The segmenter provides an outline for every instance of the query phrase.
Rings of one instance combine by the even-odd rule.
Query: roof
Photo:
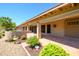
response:
[[[56,7],[61,7],[61,6],[65,4],[63,3],[59,3],[61,4],[58,4],[55,6],[39,14],[27,20],[21,24],[16,27],[18,27],[22,25],[35,19],[36,18],[37,18],[47,13],[48,13],[54,9],[58,8]]]

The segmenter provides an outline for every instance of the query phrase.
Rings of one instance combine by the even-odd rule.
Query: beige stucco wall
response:
[[[54,36],[63,37],[64,37],[64,20],[60,20],[58,21],[50,22],[42,24],[43,26],[44,24],[46,28],[47,24],[50,24],[51,26],[51,33],[50,34]],[[53,26],[55,23],[56,27],[54,28]],[[47,29],[45,29],[46,31],[47,33]],[[46,32],[45,34],[47,34]]]
[[[51,24],[51,29],[52,35],[60,37],[64,37],[64,20],[61,20],[53,22]],[[56,27],[53,26],[55,23]]]
[[[67,20],[65,20],[65,36],[69,36],[69,37],[75,37],[75,38],[79,38],[79,24],[73,24],[73,25],[69,25],[67,24],[68,21],[70,22],[70,21],[73,21],[74,22],[74,21],[79,21],[79,19],[67,19]],[[67,20],[69,20],[67,21]]]

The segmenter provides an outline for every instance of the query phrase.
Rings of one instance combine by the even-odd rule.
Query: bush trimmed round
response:
[[[39,44],[39,39],[35,36],[28,38],[26,42],[31,46],[33,47],[34,46],[38,44]]]
[[[54,44],[48,43],[50,44],[48,44],[40,51],[39,56],[69,56],[69,54],[65,52],[65,50],[58,46]]]

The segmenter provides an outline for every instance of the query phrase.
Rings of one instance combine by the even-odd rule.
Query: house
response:
[[[17,30],[19,30],[19,29],[24,31],[24,30],[29,32],[30,30],[31,33],[35,33],[38,39],[39,37],[39,40],[42,36],[43,35],[48,35],[60,37],[66,37],[64,36],[69,37],[79,38],[79,3],[64,3],[66,4],[63,3],[61,4],[60,4],[42,13],[28,20],[16,27]]]

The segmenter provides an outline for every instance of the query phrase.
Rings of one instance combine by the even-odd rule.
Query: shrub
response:
[[[40,51],[39,56],[68,56],[69,54],[65,52],[62,48],[54,44],[49,43],[48,45],[47,45]]]
[[[1,38],[2,38],[1,34],[0,37]]]
[[[24,40],[27,38],[25,37],[23,38],[21,39]]]
[[[2,35],[5,36],[4,32]]]
[[[0,31],[0,38],[2,38],[2,33]]]
[[[11,39],[9,40],[4,40],[7,42],[14,42],[16,40]]]
[[[4,33],[3,31],[2,36],[5,36],[5,32]]]
[[[26,42],[32,47],[37,46],[35,45],[39,44],[39,41],[37,37],[35,36],[28,38]]]
[[[16,32],[16,30],[12,30],[12,32]]]

